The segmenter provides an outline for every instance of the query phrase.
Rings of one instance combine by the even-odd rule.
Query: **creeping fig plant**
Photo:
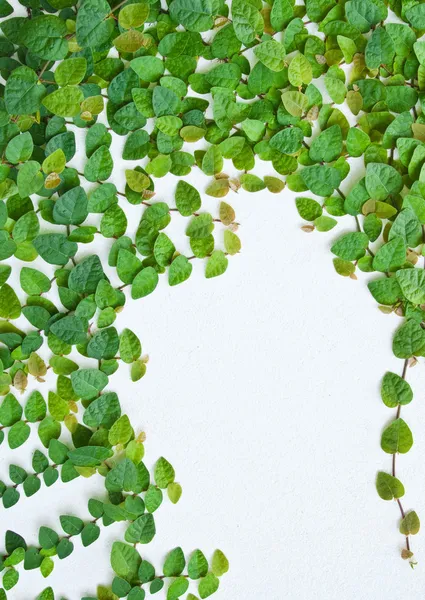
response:
[[[74,550],[73,539],[80,536],[84,547],[101,538],[102,528],[120,520],[128,523],[124,539],[113,543],[110,562],[115,575],[111,585],[97,587],[97,599],[140,599],[164,589],[168,600],[206,598],[216,592],[229,561],[218,549],[209,562],[201,550],[195,550],[187,561],[182,548],[172,549],[160,571],[144,559],[137,545],[150,543],[155,534],[155,513],[166,495],[175,504],[183,493],[171,464],[163,457],[158,460],[152,476],[144,463],[144,435],[135,431],[108,379],[124,362],[134,382],[144,377],[148,362],[136,333],[116,326],[127,299],[139,300],[152,293],[163,275],[173,287],[191,278],[193,261],[203,260],[207,279],[223,274],[241,246],[230,196],[237,191],[281,193],[285,186],[297,194],[296,205],[306,232],[327,232],[351,217],[352,230],[334,238],[331,245],[336,273],[355,280],[359,271],[368,274],[368,288],[383,312],[394,312],[404,320],[393,338],[394,355],[403,361],[402,374],[386,373],[382,382],[382,399],[396,417],[382,433],[381,448],[392,457],[388,471],[378,473],[376,488],[383,500],[395,500],[400,510],[400,531],[406,541],[401,555],[414,565],[409,538],[420,530],[416,511],[405,512],[401,503],[405,488],[396,473],[396,457],[412,447],[412,434],[400,411],[414,396],[405,376],[425,350],[425,233],[425,42],[420,39],[425,27],[425,4],[414,0],[308,0],[297,5],[291,0],[219,0],[123,1],[114,6],[105,0],[22,0],[19,4],[1,0],[0,200],[0,440],[23,453],[32,429],[37,429],[40,445],[33,455],[31,472],[11,463],[8,483],[0,483],[3,506],[7,508],[57,481],[101,475],[105,500],[90,499],[88,509],[93,519],[87,522],[74,515],[61,515],[58,531],[40,526],[38,546],[29,548],[21,535],[8,530],[2,560],[4,599],[26,570],[39,569],[45,577]],[[217,200],[217,216],[203,210],[200,190],[184,179],[194,169],[211,178],[204,192]],[[167,228],[176,216],[184,217],[190,252],[180,253]],[[124,169],[117,187],[111,147],[121,138]],[[155,180],[167,176],[174,182],[168,198],[155,197]],[[136,234],[130,235],[126,203],[140,208]],[[104,262],[90,245],[101,236],[109,258]],[[254,169],[259,160],[270,163],[270,173],[261,178]],[[46,587],[38,599],[54,600],[54,590]],[[43,381],[55,374],[54,388],[43,391]],[[80,171],[73,166],[84,152],[86,161]],[[355,176],[344,184],[351,169]]]

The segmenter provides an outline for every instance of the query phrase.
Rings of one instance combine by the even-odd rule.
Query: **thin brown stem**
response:
[[[401,378],[406,381],[406,376],[408,365],[408,361],[407,358],[404,362]],[[396,454],[394,453],[392,457],[392,473],[393,477],[396,477]],[[400,512],[402,519],[406,518],[405,517],[405,512],[401,503],[400,499],[396,499]],[[411,551],[410,546],[410,541],[409,536],[406,536],[406,549],[409,553]],[[400,403],[397,408],[396,415],[396,419],[400,418],[401,408]]]
[[[113,13],[118,9],[125,4],[126,4],[127,0],[123,0],[123,1],[118,4],[118,5],[111,9],[111,14]]]
[[[122,6],[127,3],[127,0],[124,0],[112,8],[111,9],[111,15]]]
[[[42,68],[38,76],[39,81],[46,70],[51,61],[47,61]]]
[[[343,200],[347,199],[346,198],[345,194],[338,188],[336,188],[336,190]]]
[[[361,232],[361,229],[360,222],[357,215],[355,215],[355,218],[357,230],[359,232]]]
[[[423,224],[422,226],[422,239],[424,245],[425,243],[425,227]],[[424,256],[424,262],[423,267],[425,270],[425,253]],[[424,252],[424,246],[422,249],[422,252]]]

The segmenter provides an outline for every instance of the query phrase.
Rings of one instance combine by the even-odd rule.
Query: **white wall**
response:
[[[425,546],[421,533],[413,542],[419,564],[414,572],[398,557],[403,537],[397,533],[398,510],[395,504],[381,501],[373,488],[376,469],[389,468],[390,460],[379,448],[380,430],[393,414],[379,400],[379,381],[386,369],[400,371],[402,364],[391,355],[390,342],[398,317],[381,315],[361,278],[357,282],[337,276],[333,269],[329,247],[336,232],[303,234],[291,193],[285,191],[277,196],[267,193],[249,194],[242,191],[225,199],[235,206],[244,248],[241,255],[231,258],[227,274],[214,280],[204,280],[200,263],[188,283],[170,289],[163,280],[155,293],[139,302],[130,300],[116,322],[119,328],[129,326],[139,334],[150,360],[146,377],[137,384],[130,383],[125,367],[110,380],[135,426],[147,432],[147,464],[164,454],[173,464],[185,492],[178,506],[164,505],[157,513],[157,536],[145,553],[145,558],[161,560],[165,552],[179,544],[188,552],[199,546],[209,556],[217,546],[227,554],[232,565],[216,598],[223,600],[244,600],[248,598],[345,600],[422,599],[425,580],[423,566]],[[18,586],[8,596],[16,600],[32,598],[49,584],[70,600],[93,594],[97,583],[109,583],[113,577],[108,563],[110,543],[123,532],[119,524],[108,529],[90,549],[78,549],[64,562],[57,561],[54,573],[44,582],[38,572],[24,573]],[[103,484],[98,480],[80,480],[46,489],[0,514],[1,530],[12,528],[36,542],[37,527],[44,524],[59,528],[58,515],[73,511],[84,518],[86,501]],[[402,410],[417,439],[411,453],[398,459],[398,472],[406,487],[405,508],[416,508],[421,516],[425,485],[423,462],[425,443],[422,426],[425,413],[421,391],[424,381],[421,364],[408,373],[416,394],[414,403]],[[8,454],[3,446],[0,461],[0,477],[5,477],[10,459],[22,465],[22,454],[30,457],[29,446]],[[171,201],[176,179],[171,176],[159,182],[157,198]],[[141,209],[129,206],[133,231]],[[195,173],[191,179],[202,189],[208,179]],[[174,229],[181,232],[187,222],[178,218]],[[180,233],[178,248],[184,250],[184,236]],[[218,202],[206,198],[208,206],[216,208]],[[113,152],[119,157],[119,140]]]

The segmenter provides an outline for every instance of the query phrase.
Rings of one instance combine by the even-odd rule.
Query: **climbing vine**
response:
[[[401,555],[414,565],[411,537],[420,530],[417,513],[403,509],[404,486],[398,476],[396,457],[409,451],[414,439],[400,409],[414,398],[406,373],[425,352],[425,148],[425,40],[425,4],[414,0],[309,0],[297,5],[291,0],[171,0],[126,0],[115,5],[104,0],[23,0],[18,4],[0,0],[0,96],[0,395],[0,441],[22,454],[33,431],[39,440],[30,471],[11,463],[7,483],[0,482],[4,510],[58,481],[71,484],[75,478],[97,477],[104,496],[88,500],[89,521],[77,515],[59,515],[58,528],[40,527],[37,547],[28,546],[22,534],[7,530],[1,563],[3,600],[27,570],[39,569],[44,577],[72,553],[77,536],[85,548],[98,540],[104,528],[125,521],[125,539],[113,542],[110,558],[114,576],[111,584],[96,587],[98,600],[139,599],[164,589],[168,600],[206,598],[216,592],[230,564],[222,551],[216,550],[209,561],[199,548],[187,556],[180,547],[171,550],[160,569],[144,559],[142,545],[150,542],[156,534],[155,516],[165,492],[172,504],[178,502],[183,492],[171,463],[160,456],[151,472],[144,463],[145,435],[126,415],[110,380],[118,368],[127,369],[133,383],[145,376],[148,362],[137,333],[117,326],[128,299],[138,300],[154,292],[162,274],[173,287],[190,278],[194,261],[204,261],[206,279],[223,274],[241,246],[235,212],[228,200],[237,191],[281,193],[285,186],[296,195],[296,206],[306,232],[334,230],[340,217],[346,231],[331,244],[336,273],[352,279],[365,272],[370,292],[384,313],[395,313],[404,320],[393,337],[393,353],[404,362],[400,374],[385,373],[380,394],[385,405],[395,410],[394,418],[382,433],[381,446],[392,458],[387,471],[378,473],[375,487],[383,500],[395,500],[400,514],[400,532],[406,540]],[[200,190],[185,179],[193,170],[211,178],[203,192],[218,201],[216,215],[204,210]],[[179,250],[166,231],[172,220],[181,223],[184,218],[187,244]],[[117,187],[111,147],[120,147],[125,168]],[[156,198],[155,181],[168,175],[171,182],[166,198]],[[133,236],[126,209],[129,203],[137,212],[138,226]],[[55,600],[50,586],[39,593],[38,600]],[[261,162],[268,176],[252,172]]]

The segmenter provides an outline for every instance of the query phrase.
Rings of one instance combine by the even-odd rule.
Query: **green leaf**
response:
[[[29,422],[33,423],[42,420],[46,415],[46,404],[44,399],[42,395],[37,391],[33,391],[30,395],[26,403],[25,408],[25,417]]]
[[[173,21],[181,24],[189,31],[202,32],[211,29],[213,24],[213,14],[212,3],[206,0],[173,0],[170,5],[170,15]]]
[[[179,284],[187,280],[190,276],[192,272],[192,265],[186,257],[182,255],[178,255],[172,262],[170,266],[168,277],[169,285],[174,286]]]
[[[91,48],[101,46],[109,40],[114,28],[114,20],[109,16],[112,10],[106,0],[86,0],[78,10],[76,22],[76,36],[78,45],[82,48],[88,47]]]
[[[38,430],[38,434],[40,439],[45,447],[48,448],[51,440],[57,440],[61,432],[61,425],[51,417],[47,415],[40,423]]]
[[[239,238],[236,234],[229,230],[224,230],[224,244],[226,252],[230,255],[234,255],[240,252],[241,248],[241,242]]]
[[[126,363],[130,364],[139,358],[142,350],[141,345],[139,339],[132,331],[128,329],[124,329],[120,335],[119,350],[121,359]]]
[[[274,40],[270,40],[268,41],[264,41],[255,48],[254,52],[257,58],[267,67],[273,71],[280,72],[285,66],[284,60],[286,55],[285,47],[280,43]],[[308,66],[304,63],[299,65],[300,70],[302,70],[305,78],[310,67],[311,72],[311,67],[306,58]],[[299,56],[305,57],[301,53]]]
[[[29,437],[31,432],[29,425],[22,421],[19,421],[12,426],[9,431],[8,436],[8,444],[11,449],[15,449],[19,447],[25,443]]]
[[[290,63],[288,71],[288,78],[290,83],[295,87],[301,87],[302,85],[306,85],[310,83],[313,77],[312,67],[308,59],[301,53],[297,53]]]
[[[195,550],[192,554],[188,564],[188,574],[190,578],[196,580],[206,576],[208,572],[208,562],[204,554],[199,550]]]
[[[66,163],[66,157],[62,149],[58,148],[45,159],[42,164],[42,169],[45,174],[48,175],[53,173],[57,175],[63,171],[65,167]]]
[[[124,146],[123,153],[123,160],[137,160],[143,158],[147,155],[149,148],[149,135],[145,130],[141,129],[131,133],[127,138]]]
[[[6,490],[3,494],[2,499],[4,508],[9,508],[13,506],[19,501],[20,495],[19,491],[12,487],[10,487],[6,489]]]
[[[381,163],[368,163],[366,170],[366,188],[369,196],[376,200],[385,200],[388,196],[399,193],[403,186],[402,178],[399,172],[393,167],[389,165]]]
[[[53,218],[56,223],[66,225],[78,225],[85,221],[88,215],[88,199],[85,191],[82,187],[78,186],[69,190],[59,197],[55,203],[53,209]]]
[[[71,461],[75,466],[84,467],[92,467],[100,465],[104,461],[112,456],[113,454],[112,450],[99,446],[84,446],[72,451],[70,451],[68,455]]]
[[[322,215],[322,208],[320,204],[315,200],[305,197],[297,197],[296,200],[296,205],[299,215],[304,219],[308,221],[313,221]]]
[[[151,581],[155,578],[155,570],[152,564],[147,561],[148,560],[143,560],[142,564],[140,566],[138,574],[139,578],[142,583],[147,583]]]
[[[215,593],[219,587],[220,582],[213,572],[209,572],[205,578],[201,579],[198,587],[198,591],[201,599],[206,598]]]
[[[293,18],[294,12],[293,6],[289,0],[274,0],[271,11],[270,16],[270,21],[273,28],[276,32],[281,31],[289,22]]]
[[[74,547],[73,543],[69,540],[65,538],[62,538],[59,543],[56,549],[59,559],[63,559],[69,556],[73,551]]]
[[[24,27],[25,44],[32,53],[45,60],[61,60],[68,54],[68,46],[66,38],[67,30],[64,21],[57,16],[49,15],[42,15],[35,18],[27,20]]]
[[[128,250],[122,249],[118,253],[117,266],[117,273],[120,279],[126,284],[132,283],[134,279],[137,274],[142,268],[142,262]]]
[[[182,216],[191,216],[194,212],[198,211],[201,206],[201,198],[198,190],[188,183],[182,180],[180,180],[177,185],[175,195],[176,206]]]
[[[106,145],[102,145],[94,151],[86,163],[84,170],[84,176],[89,182],[103,181],[109,178],[112,172],[113,166],[113,161],[109,149]]]
[[[185,567],[186,563],[183,551],[180,547],[177,547],[168,554],[166,559],[164,563],[163,570],[164,576],[169,577],[178,577],[183,571]]]
[[[378,472],[376,482],[376,488],[379,495],[382,499],[387,500],[391,500],[399,498],[403,496],[405,492],[403,484],[397,478],[390,475],[384,472]]]
[[[407,453],[413,445],[413,437],[410,429],[403,419],[397,418],[383,431],[381,439],[381,448],[386,452],[390,454],[401,453]]]
[[[384,376],[381,386],[381,397],[385,405],[392,408],[402,405],[409,404],[413,398],[413,393],[409,384],[403,378],[396,374],[388,371]]]
[[[73,268],[69,276],[68,283],[69,289],[81,294],[90,294],[95,292],[100,281],[104,279],[105,277],[100,259],[97,255],[91,255]]]
[[[345,77],[344,72],[336,67],[336,65],[332,65],[337,68],[336,72],[329,69],[324,78],[325,87],[330,97],[334,103],[338,104],[342,104],[345,99],[347,94],[347,90],[345,84]],[[341,80],[340,75],[343,75]]]
[[[406,536],[415,535],[419,532],[420,528],[420,521],[418,516],[415,511],[409,511],[406,515],[401,521],[399,529],[400,533]]]
[[[17,182],[19,194],[22,198],[37,193],[44,184],[43,176],[40,170],[40,164],[36,161],[31,160],[26,162],[20,166],[18,173]]]
[[[100,534],[100,528],[97,524],[93,523],[87,523],[81,533],[81,538],[83,546],[86,547],[90,545],[95,542],[98,538]]]
[[[140,556],[136,549],[128,544],[121,542],[114,542],[111,551],[111,567],[118,576],[130,582],[136,579],[139,567],[142,561]]]
[[[122,415],[112,426],[110,430],[108,440],[111,445],[124,444],[129,441],[133,434],[133,430],[130,423],[129,419],[127,415]]]
[[[373,268],[378,271],[386,273],[387,272],[391,272],[396,270],[404,264],[406,260],[406,247],[404,241],[401,237],[396,237],[380,247],[373,260]]]
[[[152,267],[148,266],[143,269],[137,274],[132,283],[131,294],[132,299],[138,299],[144,297],[148,295],[154,291],[157,285],[159,280],[157,271]]]
[[[18,582],[19,578],[19,573],[16,569],[11,568],[7,570],[6,570],[3,576],[3,581],[2,579],[3,586],[6,591],[8,591],[14,587]]]
[[[229,561],[221,550],[217,549],[213,554],[212,563],[212,571],[218,578],[228,572],[229,568]]]
[[[378,27],[373,32],[367,43],[365,51],[365,58],[366,66],[370,69],[376,69],[383,65],[391,68],[395,53],[395,48],[393,40],[386,31],[384,27]]]
[[[175,482],[173,482],[168,484],[167,489],[167,493],[170,500],[173,504],[175,504],[180,500],[182,493],[182,489],[181,485]]]
[[[309,153],[310,158],[315,162],[330,162],[339,157],[342,151],[343,141],[341,129],[338,125],[333,125],[322,132],[319,136],[315,138],[310,148]]]
[[[407,359],[421,352],[422,349],[425,345],[425,332],[417,322],[411,320],[405,322],[402,326],[397,329],[393,339],[393,352],[397,358]]]
[[[22,66],[13,70],[7,80],[4,95],[6,109],[9,114],[22,115],[33,114],[39,110],[42,100],[46,93],[45,87],[40,84],[36,73],[30,68],[26,66]]]
[[[32,295],[39,295],[47,292],[51,289],[51,284],[49,278],[43,273],[35,269],[27,267],[22,267],[20,274],[20,283],[22,288],[27,294]]]
[[[114,357],[118,351],[119,343],[118,333],[114,327],[109,327],[95,333],[87,345],[87,355],[98,360],[108,360],[114,358]]]
[[[142,2],[135,4],[130,4],[123,7],[119,13],[119,25],[125,29],[136,28],[141,26],[146,20],[149,14],[149,2]]]
[[[133,170],[126,170],[125,172],[126,182],[130,189],[136,192],[141,192],[149,187],[150,183],[149,179],[147,175],[139,171]]]
[[[43,104],[49,111],[55,115],[63,117],[73,117],[79,114],[80,110],[80,105],[84,99],[83,93],[79,87],[69,85],[58,89],[43,98]]]
[[[82,531],[84,524],[82,520],[77,517],[73,516],[66,515],[62,515],[60,518],[60,522],[63,530],[68,534],[72,536],[78,535]]]
[[[34,146],[32,138],[30,132],[25,132],[13,138],[8,144],[6,148],[6,159],[10,162],[15,164],[29,160],[32,154]]]
[[[362,155],[370,144],[370,139],[367,133],[364,132],[360,129],[352,127],[349,131],[347,137],[346,143],[347,151],[352,157],[358,157]]]
[[[44,550],[48,550],[55,547],[59,541],[59,536],[55,531],[47,527],[43,526],[39,528],[39,533],[38,540],[40,545]]]
[[[152,515],[147,512],[139,517],[127,528],[125,536],[126,541],[133,543],[137,543],[146,544],[150,543],[155,535],[156,531],[154,519]]]
[[[257,35],[261,35],[263,33],[264,23],[262,16],[255,5],[242,2],[233,2],[232,9],[233,24],[236,35],[243,44],[248,45],[252,43]]]
[[[19,300],[17,296],[12,287],[6,283],[1,286],[0,291],[0,317],[7,319],[15,319],[19,317],[21,313],[21,305]]]
[[[300,128],[296,127],[290,127],[282,130],[275,134],[270,140],[270,146],[274,149],[282,153],[288,154],[292,154],[297,152],[301,149],[304,136],[303,132]]]
[[[72,373],[71,374],[71,379],[73,390],[78,397],[85,400],[89,400],[94,398],[101,392],[108,382],[108,377],[101,371],[97,369],[80,369]]]
[[[170,239],[165,233],[161,232],[158,236],[155,242],[154,247],[154,256],[158,264],[162,267],[169,266],[171,262],[176,249],[174,245]]]
[[[290,115],[297,117],[301,117],[307,109],[309,104],[308,99],[306,95],[300,92],[296,91],[286,91],[282,93],[282,102],[285,108]]]
[[[399,270],[396,274],[397,280],[406,299],[415,304],[421,304],[425,303],[425,274],[422,270],[416,269],[405,269],[403,270]]]
[[[389,238],[390,240],[397,236],[401,236],[406,244],[412,247],[416,247],[422,240],[422,230],[421,225],[416,215],[413,210],[409,208],[404,208],[398,215],[394,221],[389,234]]]
[[[214,228],[212,217],[209,213],[202,213],[195,217],[190,221],[189,225],[186,230],[186,235],[193,239],[202,239],[207,237],[210,235]]]
[[[207,263],[205,273],[206,278],[212,278],[220,275],[224,273],[227,269],[228,264],[228,260],[224,253],[220,250],[215,250],[211,255]]]
[[[115,422],[121,415],[121,407],[117,395],[113,392],[103,394],[91,402],[87,409],[84,411],[83,421],[88,427],[97,428],[102,426],[108,429],[110,429]]]
[[[343,235],[331,246],[331,251],[340,258],[348,261],[357,260],[365,255],[365,250],[368,246],[369,240],[366,234],[362,232],[354,232]]]
[[[422,4],[414,5],[406,10],[406,17],[410,24],[415,28],[419,30],[425,29],[425,8]]]
[[[177,600],[188,590],[189,586],[189,582],[186,577],[182,576],[174,580],[170,585],[167,591],[167,600]]]
[[[330,196],[339,185],[341,181],[341,175],[337,169],[323,165],[306,166],[301,172],[301,177],[304,183],[311,192],[319,196],[325,197]]]
[[[143,81],[150,82],[154,82],[160,79],[164,72],[164,64],[162,60],[156,57],[152,56],[142,56],[134,59],[130,61],[130,66],[133,70]]]
[[[76,254],[78,247],[75,242],[70,242],[65,235],[54,233],[40,234],[33,242],[33,244],[39,254],[47,263],[57,265],[66,265],[71,258]]]
[[[87,60],[83,57],[73,57],[59,63],[54,73],[55,80],[58,85],[62,87],[69,85],[77,85],[83,80],[87,69]]]
[[[87,332],[88,324],[86,319],[72,315],[70,316],[66,316],[55,322],[50,326],[50,331],[61,340],[70,345],[84,343],[87,338]]]
[[[163,495],[161,490],[158,487],[150,485],[146,493],[144,498],[146,509],[149,513],[153,513],[161,504],[163,499]]]
[[[172,466],[165,458],[161,457],[156,463],[154,473],[155,481],[159,488],[166,489],[169,483],[174,483],[175,473],[174,469]]]
[[[209,147],[202,160],[202,171],[207,175],[211,176],[220,173],[223,167],[223,159],[220,150],[217,146],[213,145]]]

